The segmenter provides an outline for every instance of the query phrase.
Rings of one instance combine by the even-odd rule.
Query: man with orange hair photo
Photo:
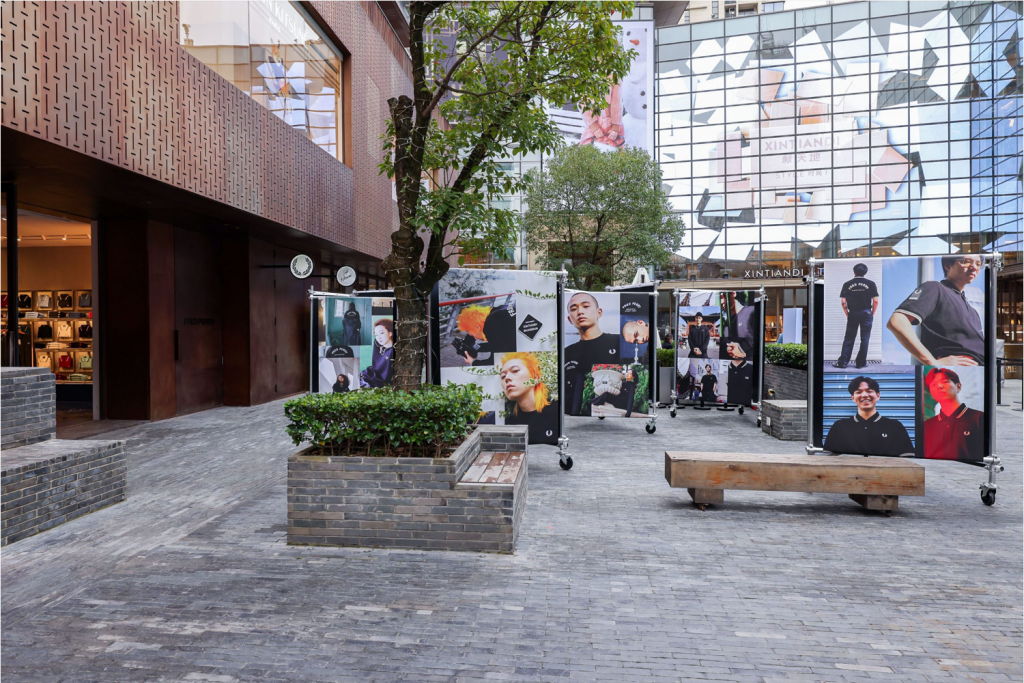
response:
[[[506,398],[506,410],[505,425],[527,425],[529,429],[529,443],[555,443],[559,433],[559,408],[557,400],[551,400],[549,390],[543,380],[540,361],[536,353],[524,352],[505,353],[501,358],[500,378],[501,386]]]
[[[465,333],[465,337],[455,337],[452,341],[452,345],[468,364],[475,366],[493,366],[496,353],[515,350],[515,312],[506,305],[492,307],[481,305],[469,305],[459,312],[456,323],[458,330]],[[480,353],[489,353],[487,358],[479,358]]]

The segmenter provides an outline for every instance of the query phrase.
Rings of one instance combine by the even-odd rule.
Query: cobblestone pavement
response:
[[[8,547],[2,553],[3,681],[550,681],[1021,681],[1022,668],[1022,413],[1000,408],[997,450],[1007,466],[994,508],[982,506],[977,490],[983,470],[956,463],[927,462],[927,497],[905,498],[892,519],[864,511],[843,495],[727,492],[725,505],[701,513],[663,479],[665,449],[794,453],[801,444],[775,441],[755,428],[753,415],[683,410],[675,420],[662,413],[656,435],[644,434],[643,422],[572,420],[569,429],[576,467],[563,473],[551,448],[530,449],[530,498],[516,555],[303,548],[285,545],[285,460],[289,451],[279,402],[254,408],[226,408],[114,432],[108,438],[129,439],[129,500]]]

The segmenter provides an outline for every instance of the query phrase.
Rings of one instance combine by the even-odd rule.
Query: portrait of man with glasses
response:
[[[983,324],[979,313],[970,303],[964,290],[982,272],[983,262],[981,256],[948,256],[940,258],[944,276],[942,280],[922,282],[895,310],[887,322],[887,328],[916,361],[923,365],[938,366],[984,366],[985,348]],[[920,326],[920,336],[915,332],[914,326]]]

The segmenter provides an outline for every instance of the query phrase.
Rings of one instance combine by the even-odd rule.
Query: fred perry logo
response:
[[[608,353],[612,355],[616,354],[617,352],[617,350],[613,349],[609,349]]]
[[[553,431],[552,430],[548,430],[545,432],[546,436],[550,436],[549,437],[553,435]]]
[[[919,299],[922,292],[921,288],[918,288],[914,290],[914,292],[908,297],[908,301],[909,300],[915,301]]]
[[[968,436],[970,435],[970,431],[965,431],[962,433],[966,436]]]
[[[885,438],[887,438],[887,433],[882,433],[882,437]]]

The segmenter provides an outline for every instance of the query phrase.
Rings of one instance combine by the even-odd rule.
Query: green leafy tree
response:
[[[574,146],[561,148],[541,172],[528,175],[527,208],[523,221],[528,249],[539,257],[542,268],[556,270],[566,267],[572,287],[590,290],[619,282],[630,281],[637,266],[665,266],[680,247],[685,230],[683,220],[672,212],[662,188],[662,175],[659,165],[641,148],[628,148],[615,152],[603,152],[592,146]]]
[[[544,102],[577,102],[588,111],[602,106],[610,84],[626,75],[633,52],[621,48],[611,14],[632,15],[632,2],[416,2],[409,2],[410,46],[414,94],[390,99],[381,172],[395,179],[400,225],[392,234],[391,251],[382,264],[398,301],[395,387],[409,390],[419,386],[426,351],[428,295],[449,269],[448,260],[458,247],[480,250],[507,245],[518,226],[514,212],[489,206],[490,199],[519,191],[523,181],[507,175],[497,161],[515,152],[551,152],[560,140],[558,130],[545,113]]]

